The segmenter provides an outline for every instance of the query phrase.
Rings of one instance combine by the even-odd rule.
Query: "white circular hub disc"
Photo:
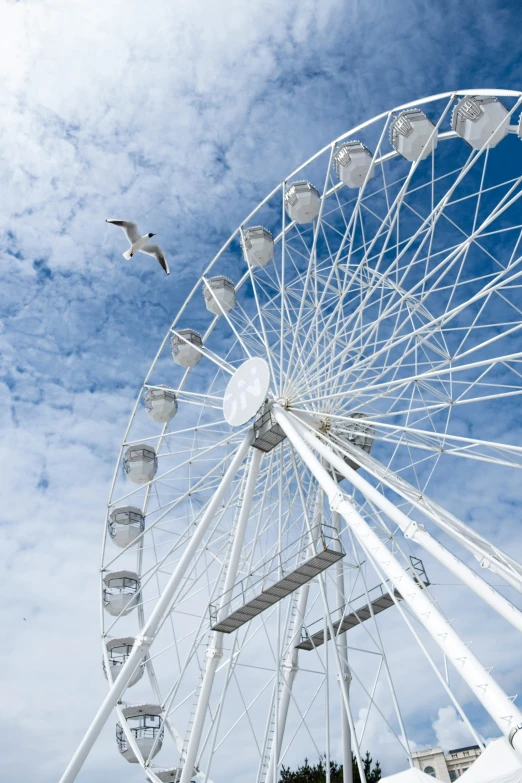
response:
[[[224,418],[230,425],[241,426],[254,416],[263,403],[267,395],[270,379],[270,373],[268,365],[264,359],[256,357],[245,361],[236,371],[229,382],[224,395],[223,408]]]

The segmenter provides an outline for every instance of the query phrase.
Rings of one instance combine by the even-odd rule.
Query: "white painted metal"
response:
[[[274,257],[274,241],[271,232],[267,229],[261,226],[255,226],[247,229],[242,232],[241,241],[245,258],[247,262],[253,267],[259,266],[262,267],[266,266]]]
[[[108,654],[109,669],[111,676],[111,682],[116,679],[131,651],[135,641],[134,637],[124,637],[120,638],[114,638],[107,642],[106,646]],[[130,688],[142,678],[144,670],[144,661],[136,670],[127,687]],[[108,677],[108,673],[106,665],[104,660],[103,666],[106,677]]]
[[[310,588],[311,584],[307,583],[300,588],[297,600],[295,617],[292,624],[290,617],[289,638],[288,650],[282,663],[280,695],[277,716],[275,723],[277,730],[270,751],[268,767],[265,780],[270,782],[277,780],[277,771],[288,715],[288,711],[294,683],[299,667],[299,651],[296,646],[300,640],[306,611]],[[318,491],[316,500],[313,524],[316,529],[323,521],[323,507],[324,500],[322,491]],[[307,551],[306,558],[314,553],[314,542],[311,541]]]
[[[103,599],[104,606],[107,612],[114,616],[126,615],[132,611],[138,604],[140,596],[140,578],[138,573],[126,570],[109,572],[105,575],[103,579],[104,584]]]
[[[391,143],[398,153],[411,162],[424,159],[433,153],[437,145],[437,129],[421,110],[411,109],[400,113],[391,125],[390,132]]]
[[[342,515],[365,551],[376,562],[396,589],[400,591],[404,600],[460,674],[472,691],[488,712],[504,735],[508,736],[513,728],[522,723],[522,714],[462,641],[449,623],[406,571],[373,530],[357,511],[346,495],[339,491],[338,486],[315,457],[286,413],[278,406],[274,406],[277,419],[303,460],[312,471],[327,495],[332,510]],[[320,450],[324,458],[338,470],[344,469],[344,462],[328,447],[322,446]],[[516,732],[512,739],[513,745],[518,752],[522,753],[522,732]]]
[[[195,765],[215,676],[217,668],[223,654],[223,632],[213,632],[211,641],[206,656],[206,665],[193,724],[185,756],[180,783],[190,783]],[[234,532],[223,592],[223,602],[228,591],[232,588],[236,581],[240,557],[251,509],[252,501],[263,453],[256,449],[252,449],[243,501],[240,509],[236,528]],[[218,620],[224,619],[223,604],[218,614]]]
[[[129,480],[134,483],[143,484],[152,480],[157,472],[158,462],[154,448],[149,444],[136,444],[126,448],[123,464],[123,468],[126,475]]]
[[[148,414],[153,421],[160,423],[167,423],[174,417],[178,409],[177,399],[175,393],[167,388],[156,387],[147,389],[145,396],[145,405]]]
[[[115,705],[122,695],[140,663],[149,650],[154,640],[154,636],[171,602],[183,575],[204,536],[249,448],[253,433],[249,431],[234,456],[220,484],[201,519],[176,568],[141,633],[136,639],[134,646],[117,679],[113,684],[78,748],[61,778],[59,783],[72,783],[75,779],[89,753],[91,748]]]
[[[223,400],[223,414],[226,421],[233,426],[240,426],[246,424],[258,411],[265,401],[268,391],[270,380],[270,373],[268,365],[264,359],[256,357],[245,361],[236,371],[228,383]]]
[[[122,724],[117,724],[117,741],[121,755],[130,763],[138,763],[140,758],[148,762],[158,753],[161,748],[163,740],[163,727],[161,721],[162,710],[161,705],[141,704],[126,707],[121,710],[123,718],[129,726],[134,742],[130,744],[127,737],[123,732]]]
[[[202,359],[202,354],[199,349],[202,345],[202,339],[200,334],[192,329],[184,329],[173,335],[171,339],[171,350],[174,361],[181,366],[186,368],[190,368],[196,365]]]
[[[124,548],[133,544],[144,529],[144,516],[141,509],[133,506],[123,506],[115,509],[111,511],[109,516],[110,520],[108,528],[112,541],[119,547]]]
[[[351,141],[342,143],[336,150],[334,156],[336,174],[343,184],[351,188],[358,188],[362,187],[373,177],[375,168],[373,162],[373,157],[371,153],[365,145],[358,141]]]
[[[399,526],[405,537],[419,544],[498,613],[518,630],[522,632],[522,612],[486,581],[429,534],[423,525],[410,518],[358,473],[343,459],[338,457],[332,449],[319,439],[315,433],[311,436],[297,420],[297,428],[302,437],[326,459],[330,462],[336,471],[345,477],[392,520]]]
[[[353,783],[352,760],[352,748],[351,735],[348,717],[344,703],[341,703],[341,731],[343,766],[343,783]],[[343,671],[343,676],[348,694],[352,678],[348,658],[348,648],[347,637],[343,634],[338,637],[336,642]],[[344,565],[342,559],[333,566],[336,570],[335,575],[337,605],[343,612],[346,602],[344,572]],[[341,539],[341,531],[340,516],[337,512],[333,512],[332,517],[332,524],[340,541]]]
[[[454,110],[452,121],[452,127],[473,149],[481,149],[485,144],[489,147],[494,147],[505,137],[509,130],[509,114],[498,98],[491,96],[478,96],[468,96],[460,100]]]
[[[292,220],[299,224],[303,224],[314,221],[319,213],[321,201],[319,193],[315,187],[310,183],[306,181],[295,181],[287,189],[285,193],[285,204],[287,213]]]
[[[446,533],[471,552],[483,568],[487,568],[502,578],[519,592],[522,593],[522,565],[493,545],[452,514],[428,497],[425,492],[421,494],[404,479],[391,473],[374,458],[352,448],[350,442],[344,440],[342,446],[350,456],[349,466],[356,461],[375,477],[422,512],[425,516],[436,524]],[[306,424],[310,423],[309,418],[298,413],[299,419]],[[510,617],[512,612],[506,609],[506,614]]]
[[[206,308],[212,313],[217,316],[229,312],[236,304],[236,299],[234,285],[232,281],[228,278],[223,276],[217,276],[204,281],[203,288],[204,299]]]

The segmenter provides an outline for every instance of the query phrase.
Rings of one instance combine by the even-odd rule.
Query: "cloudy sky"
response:
[[[2,488],[0,570],[3,589],[0,712],[3,780],[30,779],[46,783],[56,781],[106,689],[100,668],[97,579],[102,524],[111,472],[132,402],[157,346],[189,288],[230,232],[273,186],[317,149],[358,123],[397,104],[442,91],[470,87],[520,88],[521,80],[519,4],[492,0],[285,0],[219,0],[147,0],[0,0],[0,138],[1,244],[0,311]],[[151,258],[124,266],[121,234],[103,222],[105,217],[130,217],[157,234],[170,259],[172,274],[167,280]],[[118,759],[110,722],[79,778],[82,782],[142,780],[141,774]],[[437,715],[432,739],[446,742],[452,712]]]

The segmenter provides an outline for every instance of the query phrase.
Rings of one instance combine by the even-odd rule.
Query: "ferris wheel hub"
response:
[[[241,426],[247,423],[257,412],[263,404],[267,396],[270,380],[270,371],[267,362],[258,356],[247,360],[238,368],[228,383],[223,400],[223,412],[225,420],[232,426]]]

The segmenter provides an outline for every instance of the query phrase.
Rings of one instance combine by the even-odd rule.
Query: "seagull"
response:
[[[170,272],[168,264],[160,245],[148,242],[155,234],[151,232],[141,237],[136,223],[129,221],[110,219],[106,219],[107,222],[122,228],[131,245],[129,249],[123,253],[123,257],[128,261],[137,252],[141,252],[155,257],[168,276]]]

